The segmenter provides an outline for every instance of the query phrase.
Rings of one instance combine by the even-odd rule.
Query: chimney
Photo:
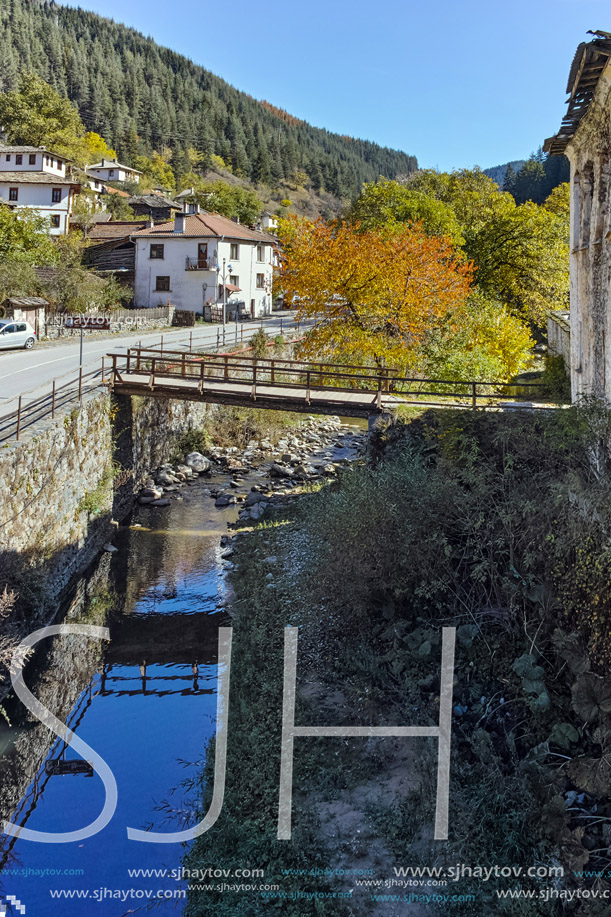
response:
[[[174,234],[184,234],[185,230],[185,222],[187,214],[184,212],[179,212],[175,214],[174,225]]]

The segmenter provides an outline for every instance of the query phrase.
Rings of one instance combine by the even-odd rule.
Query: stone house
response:
[[[571,174],[570,287],[570,370],[573,401],[590,394],[611,402],[611,64],[611,33],[595,31],[593,40],[579,45],[571,67],[567,88],[569,94],[568,109],[558,133],[545,142],[544,148],[550,155],[565,154],[570,162]]]

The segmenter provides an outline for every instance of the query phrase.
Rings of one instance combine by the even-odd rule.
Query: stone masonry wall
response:
[[[570,325],[569,312],[553,312],[548,315],[547,322],[547,330],[548,348],[550,355],[563,356],[566,373],[570,375],[571,362]]]
[[[597,83],[594,97],[565,151],[571,163],[571,254],[570,265],[571,281],[570,304],[571,344],[571,384],[573,401],[590,395],[610,401],[611,397],[611,303],[609,278],[611,271],[611,62],[607,64]]]
[[[40,423],[18,443],[11,443],[0,450],[0,591],[7,582],[15,584],[15,574],[29,566],[44,570],[45,596],[48,601],[57,597],[73,577],[90,561],[113,530],[113,521],[120,521],[131,509],[134,493],[149,472],[172,454],[181,435],[193,427],[203,425],[208,409],[205,405],[149,399],[114,399],[104,392],[88,396],[81,405],[57,414],[55,420]]]
[[[112,504],[112,441],[109,396],[105,393],[86,398],[81,407],[58,414],[54,421],[43,422],[19,443],[12,443],[0,450],[0,541],[3,553],[0,559],[11,570],[24,564],[46,565],[54,594],[58,594],[78,568],[87,546],[108,534]]]
[[[123,309],[111,311],[111,333],[131,333],[140,332],[144,333],[156,330],[162,330],[172,326],[176,307],[172,305],[151,309]],[[81,332],[64,326],[65,315],[56,313],[49,316],[44,326],[42,337],[46,339],[78,340]],[[87,338],[94,337],[108,337],[109,331],[98,331],[87,329]]]

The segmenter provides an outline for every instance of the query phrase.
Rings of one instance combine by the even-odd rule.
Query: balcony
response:
[[[216,261],[212,258],[199,257],[197,258],[185,258],[185,271],[212,271],[216,270]]]

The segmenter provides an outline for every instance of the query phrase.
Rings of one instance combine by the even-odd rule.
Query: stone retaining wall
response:
[[[147,332],[164,329],[172,326],[176,307],[171,304],[163,307],[147,309],[122,309],[111,311],[111,333]],[[51,340],[60,339],[64,340],[72,338],[79,339],[80,331],[65,327],[63,323],[65,316],[61,314],[53,314],[48,317],[44,327],[42,337]],[[86,337],[108,335],[108,331],[96,331],[88,329],[85,333]]]
[[[21,580],[27,592],[28,573],[23,570],[44,571],[44,605],[54,601],[74,576],[91,560],[112,531],[112,527],[128,513],[133,503],[133,495],[152,468],[156,467],[172,454],[181,435],[193,427],[203,425],[208,408],[204,405],[153,399],[114,399],[104,392],[88,395],[82,405],[57,413],[55,420],[40,423],[19,442],[9,444],[0,450],[0,591],[6,583],[16,588]],[[48,608],[40,614],[48,618]]]
[[[570,375],[571,362],[570,324],[568,312],[553,312],[548,315],[547,324],[548,350],[550,354],[563,357],[567,375]]]
[[[82,406],[59,412],[54,421],[41,422],[34,433],[4,447],[0,453],[0,535],[3,551],[0,561],[8,570],[8,579],[15,568],[45,566],[53,583],[52,594],[58,594],[83,561],[81,552],[108,532],[112,508],[112,442],[109,395],[104,392],[85,399]],[[3,571],[0,565],[0,586]]]

